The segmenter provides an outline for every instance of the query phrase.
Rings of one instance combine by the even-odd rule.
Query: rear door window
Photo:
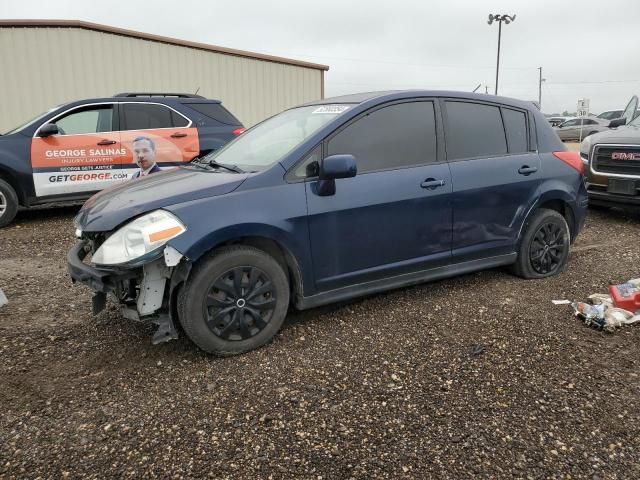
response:
[[[524,153],[528,151],[528,131],[525,113],[507,108],[503,108],[502,111],[504,121],[505,129],[507,135],[508,149],[510,153]]]
[[[166,106],[156,104],[134,103],[122,103],[123,117],[123,130],[139,130],[183,127],[187,126],[189,122],[183,117]]]
[[[447,127],[445,134],[446,140],[447,159],[452,160],[471,158],[498,156],[507,154],[507,142],[499,107],[476,103],[453,101],[446,101]]]
[[[437,162],[436,145],[436,126],[434,105],[432,101],[417,101],[386,106],[361,117],[330,139],[328,143],[328,155],[341,154],[351,154],[355,157],[359,174],[378,170],[409,167]]]

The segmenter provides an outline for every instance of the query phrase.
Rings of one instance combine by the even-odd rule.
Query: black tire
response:
[[[195,266],[179,298],[178,309],[180,322],[187,336],[204,351],[222,356],[239,354],[259,347],[270,341],[280,329],[285,319],[289,305],[290,291],[287,276],[277,261],[261,250],[247,246],[233,246],[221,248]]]
[[[16,215],[18,209],[19,203],[17,195],[15,191],[10,184],[0,178],[0,229],[12,222]]]
[[[570,232],[566,221],[560,213],[549,209],[539,209],[532,213],[524,226],[518,249],[518,256],[516,261],[512,266],[512,272],[517,275],[526,279],[534,279],[543,278],[555,275],[564,270],[569,256],[570,238]]]

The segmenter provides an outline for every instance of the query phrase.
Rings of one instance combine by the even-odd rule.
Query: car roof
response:
[[[458,99],[477,100],[477,101],[497,103],[526,109],[530,109],[536,105],[529,101],[524,101],[512,98],[485,94],[459,91],[439,90],[391,90],[387,91],[365,92],[333,97],[328,98],[306,103],[300,106],[303,106],[347,103],[354,104],[359,104],[375,100],[375,104],[398,99],[421,97],[446,97]]]
[[[80,105],[96,103],[113,103],[117,102],[122,103],[130,102],[137,103],[157,103],[171,105],[176,104],[205,103],[216,103],[220,105],[221,101],[216,99],[208,99],[203,97],[197,98],[188,97],[190,98],[155,96],[113,96],[111,97],[101,97],[78,100],[59,105],[58,108],[80,106]]]

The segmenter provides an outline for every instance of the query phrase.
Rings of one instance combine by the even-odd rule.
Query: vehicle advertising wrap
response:
[[[33,137],[31,148],[31,159],[36,196],[58,195],[97,191],[117,183],[133,179],[138,175],[142,167],[146,169],[155,163],[162,169],[172,168],[182,163],[190,161],[199,154],[199,144],[197,128],[173,128],[169,129],[142,130],[75,135],[55,135],[43,138]]]

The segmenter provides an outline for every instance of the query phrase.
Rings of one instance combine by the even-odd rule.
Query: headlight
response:
[[[105,241],[95,253],[92,258],[93,263],[101,265],[116,265],[129,262],[155,251],[161,247],[168,241],[186,231],[185,226],[172,214],[163,210],[156,210],[133,221],[119,229]]]
[[[580,155],[582,159],[583,163],[588,164],[589,162],[589,158],[588,160],[590,150],[591,148],[591,136],[589,136],[584,139],[580,145]]]

